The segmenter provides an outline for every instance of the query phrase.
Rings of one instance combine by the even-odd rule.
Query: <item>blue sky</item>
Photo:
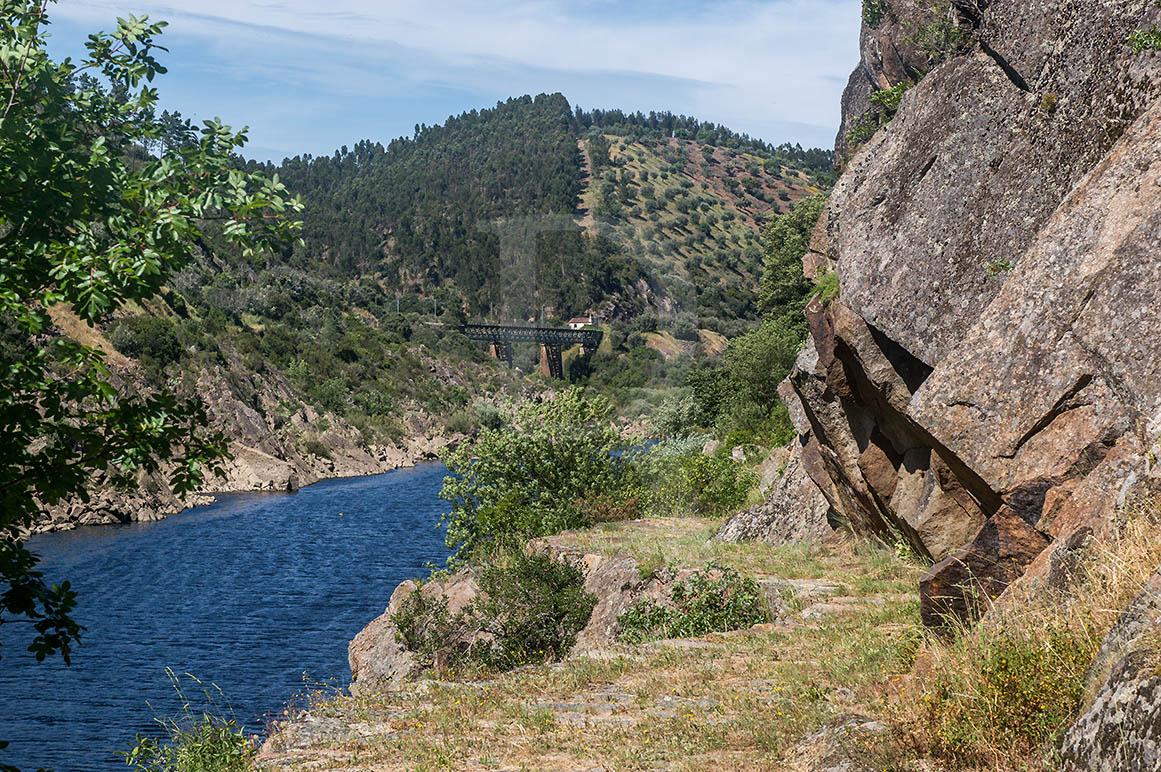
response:
[[[326,154],[364,138],[385,142],[398,135],[410,136],[415,123],[437,124],[462,111],[489,106],[510,96],[560,91],[576,106],[670,111],[698,116],[771,141],[830,147],[838,124],[840,93],[858,57],[859,0],[739,0],[735,2],[571,0],[494,0],[490,2],[395,0],[64,0],[50,8],[53,55],[78,55],[87,33],[112,27],[115,17],[144,13],[171,23],[161,41],[171,52],[162,59],[171,72],[157,81],[163,105],[196,120],[219,116],[233,126],[250,126],[246,156],[276,160],[301,153]]]

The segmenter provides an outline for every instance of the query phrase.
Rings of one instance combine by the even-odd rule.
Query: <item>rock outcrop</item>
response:
[[[1067,732],[1062,747],[1065,771],[1071,772],[1119,772],[1123,770],[1149,770],[1161,768],[1161,659],[1156,647],[1161,629],[1161,569],[1151,578],[1137,598],[1123,610],[1104,640],[1088,674],[1090,690],[1096,690],[1096,698],[1088,709]]]
[[[806,471],[804,455],[818,456],[817,442],[803,446],[796,443],[786,457],[785,466],[775,481],[770,493],[764,502],[727,520],[713,537],[715,541],[734,543],[749,541],[762,541],[773,546],[796,542],[817,542],[832,531],[827,518],[831,506]]]
[[[965,565],[988,596],[999,592],[1055,538],[1066,538],[1086,526],[1104,534],[1122,490],[1153,472],[1147,455],[1161,415],[1161,278],[1161,57],[1134,54],[1124,42],[1131,32],[1161,22],[1161,10],[1136,1],[1070,0],[1049,4],[998,1],[954,4],[971,45],[927,73],[904,97],[898,115],[855,154],[831,197],[804,265],[809,271],[827,263],[839,272],[840,296],[807,309],[812,338],[790,377],[804,443],[818,442],[820,462],[807,470],[840,518],[857,530],[905,540],[937,562],[925,585],[947,589],[963,582]],[[896,23],[865,34],[859,76],[910,77],[904,48],[884,56],[882,42],[910,24],[907,7],[892,2]],[[860,111],[857,98],[845,104],[846,120]]]
[[[348,661],[352,676],[351,693],[356,694],[390,690],[403,681],[417,674],[423,664],[397,639],[399,631],[392,618],[400,609],[404,601],[414,593],[419,592],[428,600],[444,599],[448,614],[452,617],[468,610],[481,594],[473,568],[466,567],[445,578],[420,585],[410,579],[402,583],[394,590],[384,613],[365,626],[348,645]]]
[[[367,440],[358,429],[331,413],[321,414],[304,402],[284,376],[271,370],[261,374],[247,374],[248,381],[236,375],[243,371],[240,361],[234,369],[220,366],[201,372],[196,389],[205,400],[212,422],[229,440],[230,457],[223,466],[223,476],[210,476],[196,494],[184,500],[172,495],[166,482],[166,470],[153,474],[142,474],[134,491],[119,491],[107,485],[101,475],[94,478],[89,501],[69,500],[47,509],[31,531],[36,532],[67,530],[80,525],[98,525],[153,521],[213,500],[212,494],[228,492],[274,491],[289,492],[324,479],[376,474],[437,458],[443,447],[462,438],[441,436],[424,418],[414,417],[407,428],[410,435],[393,445],[379,445]],[[138,377],[135,366],[130,361],[114,370],[117,380],[131,383]]]
[[[918,50],[912,39],[917,25],[928,22],[931,10],[916,0],[885,0],[877,4],[882,15],[870,24],[864,23],[860,37],[860,62],[850,77],[842,96],[842,121],[836,141],[836,158],[845,159],[851,151],[847,141],[847,136],[870,107],[870,98],[876,91],[889,89],[901,83],[917,81],[927,68],[927,58]]]

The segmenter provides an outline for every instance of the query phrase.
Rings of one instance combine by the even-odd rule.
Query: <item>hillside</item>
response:
[[[569,354],[570,377],[616,395],[618,407],[635,417],[655,409],[660,396],[639,390],[681,386],[692,364],[719,357],[727,340],[754,326],[762,260],[759,227],[825,183],[830,154],[769,145],[683,116],[574,110],[560,94],[512,99],[491,109],[472,111],[384,146],[366,141],[321,158],[297,157],[266,169],[306,199],[302,240],[260,260],[244,257],[212,222],[190,265],[170,279],[159,297],[123,308],[91,328],[63,312],[54,314],[57,332],[105,350],[121,388],[146,394],[169,389],[201,395],[236,459],[205,491],[293,488],[326,477],[373,473],[432,456],[447,441],[477,429],[505,400],[541,390],[536,346],[516,347],[517,371],[507,371],[453,328],[470,318],[555,321],[588,311],[602,314],[608,335],[600,353],[589,362]],[[157,518],[181,508],[157,476],[129,495],[94,485],[95,500],[55,506],[40,528]],[[621,207],[597,228],[585,202],[604,197],[609,175]],[[592,170],[593,146],[608,146]]]
[[[802,197],[823,190],[829,182],[831,154],[788,146],[775,147],[684,116],[574,110],[561,94],[511,99],[492,108],[451,117],[440,127],[417,126],[414,135],[385,145],[367,140],[325,157],[297,157],[264,168],[306,199],[304,247],[285,257],[291,265],[312,266],[346,277],[371,277],[389,297],[406,302],[434,298],[470,317],[501,320],[562,319],[595,310],[607,318],[630,319],[647,311],[690,314],[728,320],[754,319],[757,282],[762,270],[758,227]]]

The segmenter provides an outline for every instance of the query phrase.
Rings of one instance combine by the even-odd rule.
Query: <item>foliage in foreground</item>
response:
[[[115,33],[89,36],[83,60],[54,62],[46,53],[47,1],[21,0],[0,4],[0,82],[6,95],[0,114],[0,376],[0,423],[5,438],[0,454],[0,623],[21,616],[34,622],[33,650],[39,659],[59,651],[67,663],[70,643],[81,630],[69,617],[75,601],[67,582],[49,588],[35,570],[36,560],[18,536],[42,508],[74,495],[84,498],[95,474],[106,474],[114,484],[133,486],[140,471],[156,472],[168,461],[170,487],[178,494],[190,492],[226,453],[224,438],[210,430],[202,401],[162,391],[143,394],[120,393],[111,381],[102,352],[56,332],[48,309],[63,305],[90,326],[128,302],[152,297],[174,271],[186,264],[208,221],[220,221],[223,237],[249,255],[292,234],[298,224],[287,218],[302,207],[277,180],[238,172],[233,155],[247,138],[214,120],[201,128],[165,126],[155,113],[157,92],[147,84],[165,70],[155,58],[162,26],[141,18],[118,19]],[[165,136],[173,145],[159,158],[147,152]]]
[[[573,648],[577,634],[587,623],[597,600],[584,590],[582,571],[541,553],[529,554],[522,548],[508,548],[495,555],[479,573],[480,598],[454,615],[449,613],[447,599],[441,596],[430,597],[418,590],[406,598],[391,619],[398,629],[398,640],[410,651],[414,652],[421,666],[448,669],[475,667],[502,671],[533,662],[559,661]]]
[[[721,632],[742,629],[768,620],[761,593],[754,579],[741,576],[735,569],[711,562],[705,568],[673,586],[670,603],[664,604],[651,600],[641,601],[623,613],[618,621],[620,639],[632,643],[655,639],[697,637],[712,632]]]
[[[217,708],[214,693],[221,697],[221,691],[214,684],[207,688],[193,676],[186,675],[200,687],[205,699],[205,707],[196,711],[184,695],[178,678],[172,671],[168,671],[168,676],[181,701],[181,709],[176,717],[156,718],[166,737],[159,739],[138,734],[133,748],[123,754],[127,765],[141,772],[245,772],[253,767],[254,749],[233,717],[227,717]]]
[[[440,494],[453,508],[445,517],[447,546],[455,549],[454,561],[461,562],[484,552],[507,538],[522,539],[552,534],[588,523],[585,501],[621,491],[623,472],[629,460],[628,449],[609,422],[610,406],[602,397],[587,398],[581,390],[573,387],[546,401],[525,403],[509,425],[483,429],[477,437],[450,450],[443,459],[449,470]]]

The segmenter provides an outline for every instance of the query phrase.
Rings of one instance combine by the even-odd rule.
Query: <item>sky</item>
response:
[[[841,92],[858,58],[860,0],[740,0],[723,2],[575,0],[326,0],[61,0],[49,9],[52,55],[80,57],[87,34],[113,28],[116,17],[134,14],[170,22],[159,42],[170,50],[159,58],[170,72],[156,81],[163,106],[198,121],[218,117],[234,127],[249,126],[246,157],[276,161],[299,154],[323,155],[366,138],[385,143],[396,136],[411,136],[416,123],[441,124],[451,115],[489,106],[515,95],[561,92],[576,106],[689,114],[777,144],[788,142],[831,148],[839,121]]]

